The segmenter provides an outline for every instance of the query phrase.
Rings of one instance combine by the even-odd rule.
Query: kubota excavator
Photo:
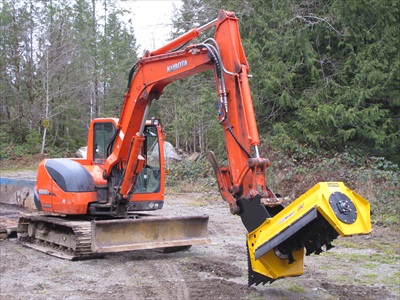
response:
[[[37,209],[54,214],[30,216],[19,219],[19,237],[42,242],[34,244],[38,247],[52,245],[69,250],[71,258],[83,258],[110,252],[167,247],[184,247],[209,241],[207,234],[207,216],[195,216],[170,218],[162,217],[132,217],[132,212],[161,209],[163,205],[165,173],[163,142],[165,137],[159,119],[147,119],[151,102],[160,98],[165,87],[172,82],[210,69],[214,70],[218,99],[217,119],[222,126],[229,166],[220,166],[214,154],[210,151],[206,155],[213,167],[221,196],[228,203],[231,213],[239,216],[248,232],[247,240],[249,271],[249,285],[271,282],[279,278],[302,275],[304,254],[319,253],[332,247],[331,241],[340,235],[368,234],[371,230],[369,203],[340,182],[324,182],[317,185],[286,207],[282,206],[282,199],[267,186],[266,169],[270,164],[269,159],[260,157],[258,149],[260,143],[248,80],[249,65],[242,47],[237,18],[234,13],[221,10],[215,20],[180,36],[164,46],[152,52],[147,52],[136,62],[129,75],[128,87],[119,119],[107,118],[93,120],[89,130],[86,159],[46,159],[40,163],[34,197]],[[215,36],[200,43],[184,46],[207,29],[215,26]]]

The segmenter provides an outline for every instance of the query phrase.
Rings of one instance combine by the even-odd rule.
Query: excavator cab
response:
[[[143,211],[161,209],[163,205],[164,197],[165,168],[164,163],[164,139],[165,137],[160,120],[154,118],[145,121],[143,132],[144,139],[139,151],[139,155],[145,160],[140,172],[136,176],[132,183],[133,187],[129,194],[129,203],[127,209],[129,211]],[[106,162],[107,158],[112,152],[115,145],[115,138],[120,132],[118,129],[118,119],[112,118],[101,118],[93,120],[90,128],[88,140],[88,154],[87,159],[78,161],[89,171],[95,180],[95,184],[98,195],[96,203],[90,204],[92,214],[105,213],[108,209],[110,193],[109,184],[103,177],[102,171]]]

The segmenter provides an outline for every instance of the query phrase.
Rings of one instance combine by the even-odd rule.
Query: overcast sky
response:
[[[170,34],[172,30],[171,26],[174,7],[180,7],[182,3],[180,0],[129,0],[125,3],[121,3],[122,6],[130,11],[133,15],[127,14],[125,15],[126,20],[132,19],[132,23],[135,31],[135,36],[139,45],[139,54],[142,54],[145,49],[151,51],[163,46],[166,42],[170,40]]]

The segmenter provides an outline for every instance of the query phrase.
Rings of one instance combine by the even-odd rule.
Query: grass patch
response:
[[[342,254],[334,253],[334,257],[338,258],[339,259],[344,259],[352,263],[357,264],[363,263],[367,261],[370,263],[389,264],[389,265],[394,264],[398,261],[399,258],[393,255],[387,255],[378,253],[372,254]]]
[[[379,241],[373,240],[369,242],[365,245],[372,249],[375,249],[380,252],[387,256],[399,256],[399,252],[398,243],[395,244],[397,244],[397,248],[393,243],[387,243]]]
[[[325,253],[324,251],[322,255],[328,255],[332,257],[340,259],[341,258],[343,258],[343,254],[341,254],[331,251],[326,251]],[[330,265],[329,267],[331,267]]]
[[[379,282],[379,278],[378,274],[369,273],[369,274],[354,273],[354,275],[351,279],[353,285],[364,285],[375,284]],[[338,272],[334,275],[329,276],[331,277],[330,281],[335,282],[346,285],[349,284],[349,275]]]
[[[400,289],[400,271],[399,271],[397,272],[396,272],[390,276],[385,277],[382,281],[385,284],[394,286],[396,291],[398,292]]]
[[[378,262],[384,264],[394,264],[399,261],[399,257],[394,257],[396,256],[389,255],[373,254],[370,258],[371,261]]]
[[[366,263],[362,265],[363,268],[368,269],[375,269],[378,265],[379,264],[368,262],[370,263]]]
[[[292,283],[288,288],[289,291],[296,293],[305,293],[306,291],[306,289],[302,286],[297,285]]]
[[[249,296],[248,294],[248,299],[253,300],[263,300],[266,298],[264,297],[258,293],[254,292],[250,292]]]
[[[362,249],[365,249],[365,245],[364,245],[361,243],[356,243],[350,239],[339,239],[334,241],[335,246],[338,246],[342,248]]]
[[[362,277],[369,279],[373,279],[375,281],[376,278],[377,280],[378,276],[379,275],[371,273],[369,274],[363,274]]]
[[[363,262],[369,259],[370,257],[369,255],[359,254],[347,254],[345,257],[351,262],[356,263]]]
[[[328,255],[333,258],[342,261],[356,265],[360,266],[366,269],[373,269],[377,268],[380,264],[395,265],[399,260],[399,256],[395,255],[388,255],[383,253],[363,254],[350,253],[346,254],[337,253],[328,251],[323,254]],[[330,270],[333,266],[329,266]]]

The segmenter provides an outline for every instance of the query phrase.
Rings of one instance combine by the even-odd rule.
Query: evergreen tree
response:
[[[162,102],[157,103],[154,109],[155,113],[161,116],[170,140],[175,142],[175,146],[183,148],[187,151],[203,152],[212,149],[220,154],[225,153],[225,147],[223,139],[222,132],[217,120],[217,99],[216,88],[214,78],[211,70],[173,83],[165,89]],[[216,1],[184,0],[181,6],[175,14],[176,17],[173,21],[173,30],[172,39],[194,28],[205,24],[216,18],[218,12],[224,1]],[[203,42],[206,38],[214,37],[214,29],[210,29],[197,38],[190,42],[190,44]]]
[[[399,158],[396,152],[399,147],[399,96],[398,87],[399,79],[398,4],[394,1],[299,1],[251,1],[250,6],[243,15],[241,28],[247,55],[254,74],[252,89],[259,121],[262,125],[261,129],[302,142],[308,143],[313,146],[340,151],[349,146],[362,148],[370,154],[382,154],[395,160]]]
[[[250,82],[260,134],[273,134],[294,144],[298,142],[337,151],[350,147],[362,149],[368,155],[382,155],[399,163],[400,136],[399,5],[397,0],[321,0],[313,1],[287,0],[277,1],[254,0],[250,1],[228,0],[183,0],[183,4],[175,14],[172,38],[214,19],[219,9],[235,11],[240,20],[240,28],[243,44],[253,75]],[[4,149],[11,145],[40,144],[40,138],[47,130],[46,145],[72,150],[85,142],[88,123],[94,116],[118,116],[126,89],[128,72],[136,60],[137,47],[133,27],[120,21],[123,13],[114,2],[109,0],[95,1],[78,0],[67,1],[2,0],[0,8],[0,142]],[[161,101],[154,101],[151,114],[162,118],[172,142],[191,151],[203,151],[213,149],[223,153],[224,147],[217,119],[215,84],[211,71],[172,84],[166,88]],[[193,42],[198,43],[213,35],[213,30],[208,30]],[[48,129],[42,126],[44,118],[51,120]],[[33,153],[38,147],[29,147]]]
[[[123,12],[111,1],[103,0],[105,14],[100,16],[95,8],[96,1],[89,2],[84,0],[68,1],[37,1],[29,0],[23,1],[2,0],[0,8],[0,48],[1,52],[0,59],[1,74],[0,87],[1,126],[0,145],[9,149],[13,144],[24,145],[28,142],[36,146],[28,149],[33,153],[39,152],[42,139],[42,151],[54,148],[71,151],[85,144],[88,126],[91,119],[101,114],[105,115],[109,113],[116,117],[120,110],[129,69],[136,59],[136,44],[133,29],[119,20]],[[49,120],[49,126],[43,126],[43,120]]]
[[[138,49],[134,32],[131,24],[123,24],[119,19],[124,11],[116,9],[109,12],[105,25],[104,33],[101,38],[99,50],[100,54],[99,58],[101,67],[102,95],[101,103],[103,108],[101,114],[103,116],[118,116],[122,108],[123,100],[127,85],[129,71],[138,58],[136,53]]]

